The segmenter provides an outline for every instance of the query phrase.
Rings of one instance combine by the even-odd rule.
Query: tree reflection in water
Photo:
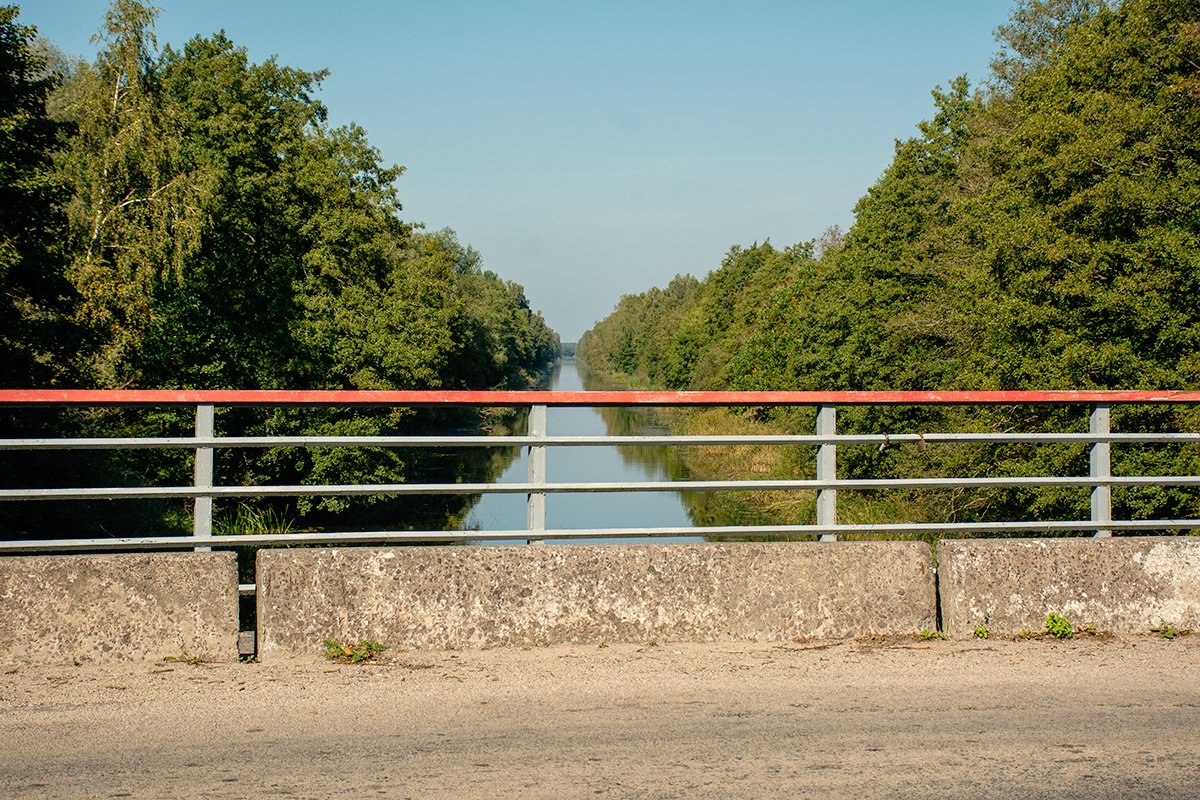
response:
[[[734,495],[676,491],[663,492],[559,494],[547,496],[547,529],[644,527],[673,528],[761,522],[761,518],[737,503]],[[550,482],[633,482],[689,479],[680,447],[665,446],[550,447],[547,457],[547,472]],[[660,435],[670,432],[659,411],[648,408],[550,408],[547,425],[549,435],[587,436],[606,435]],[[526,499],[524,495],[485,495],[468,516],[467,527],[482,530],[520,530],[526,526]],[[572,359],[564,359],[556,368],[550,388],[557,391],[600,390],[612,388]],[[522,452],[499,479],[502,483],[527,481],[527,459]],[[701,537],[680,537],[652,541],[698,541]],[[590,539],[586,541],[618,541],[614,539]],[[640,538],[620,541],[647,541]]]

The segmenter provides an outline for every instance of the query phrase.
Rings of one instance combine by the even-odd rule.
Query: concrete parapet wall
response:
[[[52,663],[156,659],[185,653],[211,660],[237,660],[237,573],[234,553],[156,553],[148,554],[0,557],[0,661]]]
[[[1042,631],[1048,612],[1060,613],[1076,625],[1091,625],[1114,632],[1144,632],[1164,621],[1179,628],[1200,628],[1200,539],[1189,537],[1133,537],[1105,539],[942,540],[938,546],[938,579],[945,633],[952,636],[970,636],[975,626],[986,623],[990,633],[1013,634],[1026,630]]]
[[[918,542],[806,542],[494,547],[419,547],[264,550],[258,553],[258,629],[260,657],[316,655],[324,638],[355,641],[366,638],[405,648],[453,648],[586,642],[711,641],[727,638],[777,640],[796,636],[845,637],[878,633],[912,633],[935,625],[935,591],[928,545]]]

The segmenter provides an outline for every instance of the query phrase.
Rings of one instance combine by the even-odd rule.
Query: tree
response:
[[[178,130],[164,105],[156,68],[153,24],[157,11],[137,0],[115,0],[98,37],[104,46],[94,66],[83,64],[72,77],[63,114],[75,129],[59,162],[59,174],[73,195],[69,208],[69,277],[81,295],[80,317],[96,338],[97,346],[86,368],[89,381],[100,386],[126,386],[138,382],[137,357],[156,316],[155,291],[182,275],[199,241],[210,183],[203,170],[187,168]]]
[[[158,51],[154,30],[157,10],[140,0],[114,0],[98,36],[101,47],[94,64],[63,62],[63,81],[53,90],[30,46],[33,31],[15,24],[15,9],[5,8],[0,19],[3,95],[0,99],[0,165],[6,213],[0,222],[4,301],[19,312],[0,319],[0,334],[24,360],[5,379],[49,383],[68,362],[81,382],[98,387],[391,389],[527,387],[557,357],[558,339],[529,305],[521,287],[482,270],[479,254],[458,244],[451,230],[427,235],[401,219],[396,183],[404,168],[386,164],[358,125],[331,127],[317,93],[325,73],[292,69],[272,59],[256,64],[222,32]],[[219,479],[247,483],[401,482],[415,469],[409,454],[396,449],[291,449],[222,452]],[[311,409],[269,413],[234,408],[219,421],[225,433],[380,434],[406,431],[417,415],[400,410]],[[138,451],[102,457],[72,473],[105,471],[136,480],[175,483],[186,480],[187,454]],[[146,435],[189,428],[187,414],[169,409],[141,413],[95,411],[83,423],[107,434]],[[71,315],[87,333],[86,347],[58,347],[44,322]],[[347,500],[326,500],[299,509],[343,510]],[[48,100],[59,121],[45,118]]]
[[[973,150],[986,181],[981,191],[962,205],[963,219],[976,245],[979,263],[987,268],[1000,292],[1001,304],[980,343],[1004,385],[1067,388],[1191,387],[1200,381],[1200,318],[1194,300],[1200,288],[1194,260],[1200,251],[1200,98],[1196,91],[1200,4],[1129,0],[1117,9],[1102,8],[1084,20],[1060,31],[1055,57],[1023,74],[1010,93],[997,98],[982,121]]]
[[[1002,48],[992,61],[993,72],[1002,85],[1012,87],[1029,71],[1049,63],[1068,35],[1100,11],[1111,6],[1107,0],[1026,0],[1015,8],[1009,21],[997,28],[996,37]]]
[[[934,91],[935,113],[914,138],[897,143],[892,164],[856,207],[856,220],[839,247],[823,250],[813,269],[794,268],[773,286],[757,316],[738,311],[737,286],[753,298],[766,261],[745,260],[738,250],[701,287],[702,324],[715,338],[703,351],[722,368],[706,370],[721,386],[749,389],[942,389],[1195,388],[1200,379],[1200,153],[1200,3],[1195,0],[1024,0],[1000,34],[1006,48],[995,60],[996,79],[987,93],[972,92],[962,76]],[[840,463],[849,475],[882,475],[917,472],[1067,474],[1082,470],[1083,451],[1029,447],[964,451],[951,458],[849,450]],[[978,430],[1069,428],[1083,423],[1063,410],[986,410],[968,418],[965,412],[862,409],[843,414],[840,430]],[[1049,517],[1085,513],[1085,493],[1014,491],[979,497],[966,509],[953,496],[921,500],[944,514],[1000,515],[1018,507]],[[1198,500],[1184,492],[1142,489],[1116,492],[1117,514],[1192,516]],[[615,345],[644,341],[645,333],[627,326],[642,318],[623,304],[580,343],[613,354],[612,364],[624,366]],[[1114,427],[1192,431],[1200,422],[1197,413],[1158,408],[1122,410]],[[1192,450],[1161,448],[1121,454],[1143,474],[1194,472],[1200,457]]]
[[[76,298],[73,289],[63,276],[62,253],[58,245],[65,224],[61,208],[66,195],[53,173],[52,158],[60,143],[63,126],[47,117],[46,103],[55,81],[35,48],[36,29],[18,24],[16,6],[1,6],[0,11],[0,208],[5,209],[0,216],[0,348],[5,354],[5,366],[0,385],[19,387],[40,386],[70,381],[69,357],[78,345],[78,333],[70,319]]]

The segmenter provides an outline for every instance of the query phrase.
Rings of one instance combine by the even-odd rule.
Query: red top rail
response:
[[[264,406],[287,405],[326,406],[483,406],[786,406],[809,405],[1084,404],[1112,403],[1200,404],[1200,391],[826,391],[701,391],[672,392],[658,391],[467,391],[463,390],[381,391],[329,390],[92,390],[0,389],[0,405],[39,406],[61,405],[78,406],[160,406],[209,404],[219,406]]]

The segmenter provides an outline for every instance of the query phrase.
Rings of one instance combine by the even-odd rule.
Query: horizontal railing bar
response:
[[[210,507],[212,498],[525,494],[532,496],[573,493],[751,491],[898,490],[1080,487],[1092,489],[1092,520],[977,523],[834,524],[835,515],[819,517],[830,524],[667,528],[626,528],[547,530],[537,524],[537,539],[563,539],[678,536],[723,537],[808,535],[831,536],[860,534],[1097,533],[1200,529],[1200,520],[1112,521],[1108,487],[1200,486],[1200,475],[1110,476],[1109,445],[1200,443],[1200,433],[1109,432],[1108,407],[1123,404],[1200,404],[1200,392],[503,392],[182,391],[0,390],[0,407],[111,406],[200,406],[211,416],[213,407],[337,406],[342,407],[535,407],[812,406],[977,404],[982,405],[1092,405],[1091,432],[1005,432],[836,434],[832,426],[818,428],[822,434],[579,436],[406,436],[213,436],[213,426],[196,424],[201,436],[0,439],[0,450],[183,449],[210,455],[214,449],[291,447],[302,448],[376,447],[411,448],[534,447],[657,446],[856,445],[878,447],[943,443],[1091,445],[1091,476],[1033,476],[836,479],[836,469],[819,473],[823,479],[541,483],[542,474],[526,483],[430,483],[251,486],[211,486],[211,472],[196,476],[196,485],[27,489],[0,489],[1,501],[48,500],[196,499],[196,506]],[[315,532],[213,536],[208,524],[196,526],[194,535],[0,542],[0,553],[163,548],[205,549],[265,545],[526,541],[532,530]],[[254,584],[239,584],[240,594],[254,593]],[[1097,495],[1103,500],[1099,517],[1096,511]]]
[[[879,479],[708,481],[651,481],[635,483],[604,482],[548,483],[495,483],[327,485],[279,485],[191,487],[115,487],[0,490],[0,501],[23,500],[146,499],[158,498],[316,496],[525,494],[532,492],[560,493],[752,491],[839,489],[862,490],[1011,487],[1016,488],[1120,486],[1200,486],[1200,475],[1193,476],[1027,477],[922,478]]]
[[[750,435],[662,436],[326,436],[228,437],[105,437],[70,439],[0,439],[0,450],[150,449],[161,448],[191,449],[198,447],[234,448],[305,447],[507,447],[536,445],[559,446],[690,446],[785,445],[789,444],[890,445],[905,443],[1180,443],[1200,443],[1200,433],[929,433],[925,434]]]
[[[310,544],[366,544],[380,542],[404,542],[419,543],[527,540],[530,533],[527,529],[493,531],[414,531],[314,532],[279,534],[238,534],[207,537],[161,536],[15,541],[0,541],[0,552],[45,552],[75,550],[127,550],[156,548],[229,547]],[[702,537],[870,534],[933,534],[1091,532],[1096,524],[1090,520],[1064,521],[803,525],[567,529],[545,530],[545,539],[613,538],[643,538],[693,536]],[[1106,522],[1106,528],[1127,532],[1200,529],[1200,519],[1171,519],[1167,520],[1130,520]]]
[[[14,406],[189,406],[206,403],[216,406],[347,406],[426,407],[432,406],[509,407],[535,405],[613,407],[652,406],[804,406],[829,404],[844,405],[912,405],[975,404],[998,405],[1035,404],[1200,404],[1200,391],[925,391],[725,392],[603,391],[552,392],[548,391],[491,391],[217,390],[64,390],[0,389],[0,404]]]

